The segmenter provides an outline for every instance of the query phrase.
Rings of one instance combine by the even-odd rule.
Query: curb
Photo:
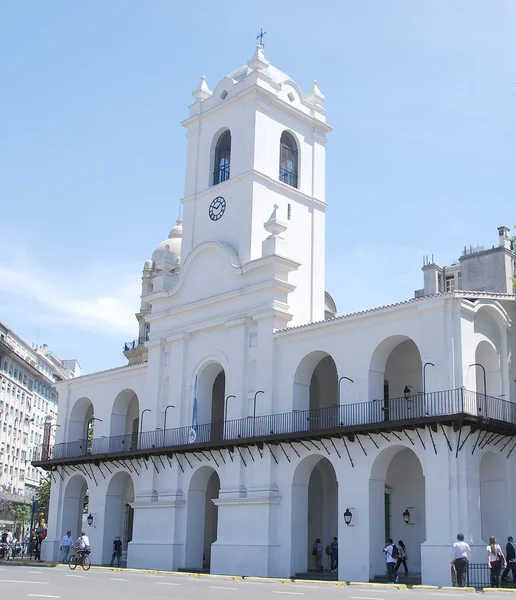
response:
[[[434,585],[424,585],[416,584],[412,586],[412,589],[425,589],[430,590],[441,589],[440,586]]]
[[[512,594],[516,593],[516,589],[514,588],[483,588],[482,591],[484,593],[507,593]]]
[[[306,584],[329,585],[344,587],[347,585],[346,582],[334,580],[329,581],[325,580],[317,580],[299,579],[293,578],[292,582],[297,584],[301,584],[305,583]]]
[[[407,590],[408,586],[405,584],[401,584],[397,583],[393,584],[389,583],[384,583],[362,582],[349,582],[348,586],[359,586],[389,588],[395,588],[399,590]]]
[[[470,593],[477,593],[477,592],[476,588],[472,587],[461,587],[445,586],[441,586],[439,589],[447,591],[463,592]]]
[[[280,583],[285,584],[293,584],[293,579],[274,578],[256,577],[252,576],[248,577],[249,576],[245,576],[241,579],[251,581],[272,582]]]
[[[57,567],[60,563],[52,562],[39,562],[33,561],[29,562],[23,561],[10,561],[12,560],[4,562],[3,564],[14,566],[28,567],[37,568],[43,567],[44,568],[50,568]]]

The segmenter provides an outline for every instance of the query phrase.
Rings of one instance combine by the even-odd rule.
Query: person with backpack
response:
[[[405,575],[407,577],[409,573],[407,565],[407,555],[406,548],[402,540],[399,540],[398,545],[398,555],[397,562],[395,568],[395,574],[397,577],[398,570],[402,563],[404,567]]]
[[[117,566],[119,569],[120,565],[120,561],[122,554],[122,541],[120,540],[120,536],[116,536],[116,537],[113,543],[113,552],[111,560],[110,567],[113,567],[115,559],[117,560]]]
[[[396,583],[398,580],[397,576],[395,572],[395,568],[397,561],[399,557],[399,551],[396,545],[394,544],[392,539],[389,539],[386,544],[383,550],[386,556],[387,571],[388,575],[389,583]]]
[[[322,561],[322,557],[323,547],[320,538],[317,538],[313,544],[312,555],[315,557],[316,571],[321,572],[323,571]]]

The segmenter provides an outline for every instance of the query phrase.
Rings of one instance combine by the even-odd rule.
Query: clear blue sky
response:
[[[266,29],[266,57],[307,91],[315,78],[327,99],[328,121],[335,127],[327,147],[327,287],[342,313],[407,299],[422,285],[422,255],[434,253],[437,262],[448,263],[458,258],[464,245],[497,243],[497,225],[515,226],[516,146],[516,0],[421,0],[247,1],[101,0],[75,1],[5,0],[0,6],[0,319],[29,342],[46,343],[62,358],[76,357],[86,372],[124,364],[122,344],[138,335],[133,313],[138,309],[141,268],[176,220],[184,186],[185,138],[181,123],[201,74],[211,86],[252,56],[259,27]]]

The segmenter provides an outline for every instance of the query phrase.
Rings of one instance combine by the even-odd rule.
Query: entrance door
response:
[[[385,519],[385,542],[391,538],[391,526],[390,521],[391,515],[390,498],[390,494],[386,492],[384,495],[384,503],[385,511],[384,509]]]

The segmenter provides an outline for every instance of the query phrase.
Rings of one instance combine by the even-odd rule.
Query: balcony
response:
[[[141,337],[135,340],[127,342],[124,343],[124,352],[128,352],[134,350],[135,350],[144,345],[147,340],[148,342],[148,336],[144,336],[146,337]]]
[[[49,448],[41,446],[36,449],[32,465],[50,469],[56,466],[94,461],[98,463],[123,458],[144,458],[153,455],[207,451],[242,446],[287,443],[346,437],[353,442],[356,435],[384,434],[390,432],[413,430],[429,426],[436,432],[438,425],[453,425],[457,430],[465,426],[489,432],[495,436],[516,435],[516,403],[459,388],[454,390],[443,391],[398,398],[343,405],[311,410],[296,411],[199,425],[194,435],[190,426],[118,436],[97,438],[90,441],[82,440],[57,444]]]

